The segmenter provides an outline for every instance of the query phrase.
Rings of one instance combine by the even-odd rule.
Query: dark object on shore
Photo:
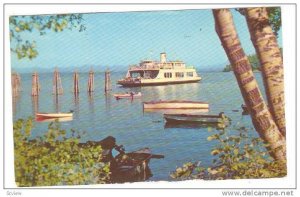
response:
[[[148,164],[149,164],[151,158],[163,158],[163,156],[157,155],[152,155],[150,149],[148,148],[144,148],[137,151],[132,152],[128,153],[121,153],[117,155],[114,159],[115,159],[115,166],[111,168],[112,169],[112,182],[115,183],[132,182],[143,181],[149,179],[152,175],[151,171]]]
[[[242,115],[249,115],[249,111],[246,105],[244,104],[242,104],[241,107],[243,110]]]
[[[151,171],[148,164],[149,164],[151,158],[160,159],[165,157],[161,155],[152,154],[150,148],[143,148],[139,150],[127,153],[125,151],[123,145],[118,146],[116,143],[116,138],[109,136],[104,139],[98,142],[90,141],[79,144],[82,146],[91,146],[100,145],[103,150],[102,156],[103,154],[102,161],[105,162],[110,162],[111,179],[111,183],[117,183],[132,182],[143,181],[148,179],[152,176]],[[120,153],[113,158],[112,151],[114,149]]]

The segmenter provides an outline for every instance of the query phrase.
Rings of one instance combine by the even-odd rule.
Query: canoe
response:
[[[229,122],[230,120],[227,116],[226,117],[222,111],[219,115],[202,115],[184,114],[164,114],[164,117],[167,123],[191,123],[216,124]]]
[[[69,112],[70,113],[36,113],[36,117],[37,119],[46,118],[60,118],[73,117],[73,113]]]
[[[209,108],[209,104],[205,102],[190,101],[178,100],[173,100],[169,101],[158,101],[144,102],[143,104],[143,108],[146,109],[207,109]]]
[[[139,93],[120,93],[112,95],[117,99],[128,98],[140,98],[142,96],[141,92],[137,92]]]

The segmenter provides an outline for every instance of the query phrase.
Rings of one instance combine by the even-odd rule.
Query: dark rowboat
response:
[[[219,115],[203,115],[185,114],[164,114],[164,117],[167,123],[184,123],[203,124],[221,124],[219,123],[225,124],[230,122],[230,120],[227,116],[226,117],[222,111]]]

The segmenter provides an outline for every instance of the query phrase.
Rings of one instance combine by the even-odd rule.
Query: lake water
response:
[[[41,90],[38,102],[32,100],[31,94],[31,74],[21,74],[22,84],[22,92],[14,107],[14,120],[34,115],[36,111],[45,112],[52,112],[57,111],[66,112],[71,109],[74,110],[73,121],[61,123],[63,129],[74,129],[87,132],[82,138],[82,141],[91,140],[100,140],[110,135],[115,137],[118,145],[123,144],[127,151],[133,151],[140,148],[147,147],[151,148],[153,153],[166,155],[164,159],[151,159],[150,166],[153,176],[148,181],[165,180],[171,181],[169,173],[184,163],[190,161],[192,162],[201,161],[203,165],[209,165],[214,157],[209,154],[215,143],[207,141],[207,137],[212,134],[207,128],[165,128],[165,123],[163,119],[163,113],[155,113],[143,112],[142,102],[156,100],[167,100],[178,99],[210,102],[210,114],[217,114],[222,111],[233,120],[228,130],[238,125],[253,127],[249,116],[242,116],[241,106],[243,100],[233,73],[213,72],[215,73],[200,73],[202,80],[198,83],[147,87],[129,88],[120,87],[116,85],[116,81],[125,76],[125,72],[111,72],[112,86],[112,93],[131,91],[140,91],[143,95],[141,99],[129,100],[123,99],[116,101],[113,96],[104,94],[104,73],[95,73],[95,92],[92,98],[87,95],[87,83],[88,73],[80,73],[79,79],[80,93],[78,99],[75,99],[72,90],[72,73],[61,73],[62,83],[64,90],[64,94],[59,96],[57,104],[52,94],[52,73],[39,73],[40,78]],[[46,132],[49,123],[43,122],[35,122],[35,126],[32,132],[33,136],[39,136]],[[256,79],[262,89],[262,81],[260,73],[255,73]],[[239,110],[239,112],[234,112],[231,110]]]

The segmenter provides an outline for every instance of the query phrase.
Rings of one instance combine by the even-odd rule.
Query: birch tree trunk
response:
[[[256,130],[264,141],[269,144],[268,148],[270,152],[270,154],[275,160],[284,161],[286,160],[286,144],[285,137],[282,135],[274,121],[271,114],[268,109],[264,101],[255,78],[252,71],[250,63],[241,46],[234,24],[231,13],[229,9],[214,9],[213,13],[215,21],[215,25],[216,31],[220,39],[224,49],[231,64],[239,86],[241,92],[245,102],[250,112],[253,124]]]
[[[286,132],[285,119],[285,109],[284,86],[284,78],[283,63],[281,53],[277,43],[276,37],[273,32],[269,22],[268,14],[266,8],[247,8],[245,13],[249,30],[251,35],[251,39],[254,46],[260,62],[262,69],[262,74],[268,102],[271,113],[281,133],[285,136]]]

